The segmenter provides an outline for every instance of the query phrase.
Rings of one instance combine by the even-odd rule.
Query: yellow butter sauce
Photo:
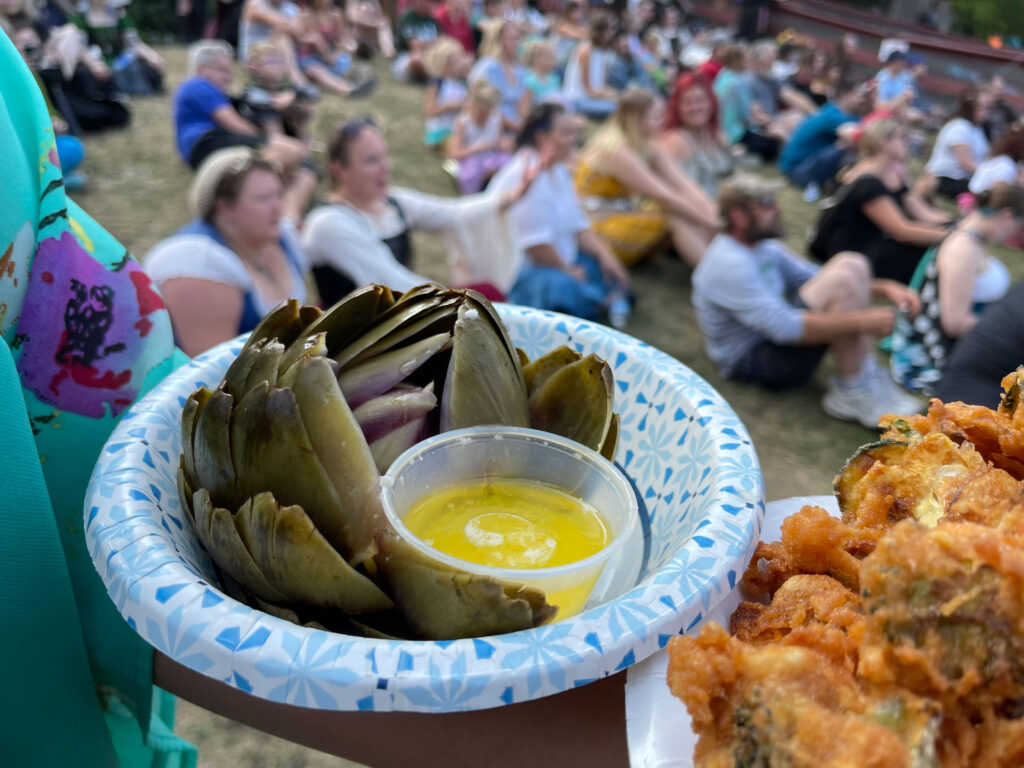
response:
[[[607,523],[593,507],[560,489],[542,483],[510,479],[496,479],[453,486],[424,498],[407,512],[404,522],[411,532],[437,550],[466,561],[492,567],[523,569],[548,568],[578,562],[602,550],[612,538]],[[598,576],[599,572],[547,595],[549,603],[559,606],[558,619],[577,613],[582,608]]]

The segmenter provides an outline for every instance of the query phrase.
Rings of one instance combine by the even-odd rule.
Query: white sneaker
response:
[[[877,386],[886,396],[886,400],[890,400],[894,404],[891,413],[903,416],[913,415],[922,412],[926,404],[925,399],[909,392],[893,380],[887,367],[880,366],[876,368]]]
[[[879,420],[884,416],[891,413],[904,415],[909,396],[892,392],[876,377],[872,377],[862,386],[851,388],[840,386],[837,382],[833,382],[822,400],[822,407],[829,415],[842,420],[855,421],[870,429],[877,429]]]

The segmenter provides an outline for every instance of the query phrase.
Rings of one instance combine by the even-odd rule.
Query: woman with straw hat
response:
[[[214,153],[200,168],[192,185],[190,199],[195,220],[155,246],[145,259],[146,269],[162,292],[171,314],[177,342],[185,352],[193,356],[256,326],[262,317],[281,301],[290,298],[305,300],[306,261],[290,218],[286,216],[282,201],[282,181],[276,168],[249,148],[237,147]]]

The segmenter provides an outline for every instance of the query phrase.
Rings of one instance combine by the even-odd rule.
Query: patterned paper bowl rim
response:
[[[616,371],[628,369],[656,379],[658,391],[683,392],[691,410],[687,418],[699,426],[711,446],[702,472],[708,515],[673,557],[622,596],[566,620],[529,630],[497,636],[442,642],[377,640],[353,637],[291,624],[233,600],[203,578],[209,559],[194,538],[181,511],[176,490],[181,408],[189,394],[202,385],[215,386],[241,347],[241,338],[222,344],[173,373],[126,413],[99,457],[85,500],[85,531],[90,554],[112,600],[130,625],[158,650],[186,666],[249,693],[277,702],[320,709],[441,712],[490,708],[558,693],[621,671],[665,646],[670,637],[693,626],[731,590],[754,549],[764,514],[764,492],[758,461],[745,427],[725,401],[706,381],[675,359],[623,333],[567,316],[507,305],[498,307],[515,340],[532,355],[530,334],[543,335],[544,350],[563,342],[605,357]]]

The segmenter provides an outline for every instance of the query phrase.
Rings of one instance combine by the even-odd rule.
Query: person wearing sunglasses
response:
[[[285,299],[305,300],[306,261],[282,197],[283,185],[277,167],[248,147],[235,147],[217,151],[205,161],[194,178],[189,199],[196,219],[156,245],[144,260],[146,270],[160,290],[169,309],[177,344],[192,357],[223,341],[253,329],[268,312]]]
[[[501,194],[485,193],[454,199],[447,199],[392,185],[390,156],[384,137],[371,118],[362,118],[339,126],[327,144],[331,190],[328,204],[314,209],[307,217],[303,230],[303,242],[323,304],[331,305],[355,288],[375,281],[402,292],[429,280],[412,271],[414,258],[411,235],[413,231],[435,231],[441,235],[449,255],[450,284],[481,288],[493,298],[499,298],[511,288],[520,268],[504,212],[524,194],[540,170],[550,165],[550,158],[542,158],[524,172],[520,182]]]

